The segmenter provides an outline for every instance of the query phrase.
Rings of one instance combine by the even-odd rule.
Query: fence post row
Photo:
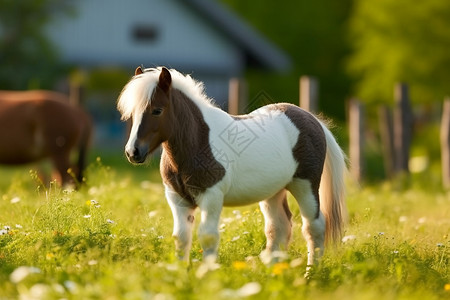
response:
[[[395,162],[394,139],[393,134],[393,120],[391,110],[385,105],[380,106],[378,111],[379,121],[379,127],[383,156],[383,160],[386,178],[391,178],[394,176]]]
[[[359,181],[362,179],[364,172],[364,117],[364,109],[360,102],[356,99],[351,99],[349,103],[349,145],[350,171],[354,179]]]
[[[317,79],[313,77],[309,76],[302,76],[299,83],[300,89],[299,93],[300,95],[299,103],[301,108],[313,113],[317,113],[318,109],[318,91],[319,85]]]
[[[447,97],[444,101],[440,132],[441,151],[442,169],[442,179],[444,188],[450,188],[450,97]]]
[[[236,115],[245,113],[245,110],[247,106],[247,89],[245,80],[238,78],[231,78],[229,81],[228,109],[228,113],[232,115]]]
[[[408,86],[403,83],[397,83],[394,89],[394,99],[395,103],[393,124],[394,128],[395,173],[404,172],[409,173],[409,152],[412,136],[413,117],[409,99]]]

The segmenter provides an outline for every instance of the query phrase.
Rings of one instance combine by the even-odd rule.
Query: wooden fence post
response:
[[[409,152],[412,136],[413,117],[410,104],[407,85],[403,83],[399,83],[395,85],[394,96],[395,104],[393,125],[394,129],[394,138],[395,160],[395,172],[404,172],[409,173]]]
[[[450,97],[447,97],[444,101],[440,132],[441,151],[442,169],[442,179],[444,188],[450,188]]]
[[[350,163],[351,168],[350,170],[353,177],[354,178],[359,181],[362,179],[364,171],[364,159],[363,155],[364,151],[364,119],[363,115],[364,109],[360,102],[356,99],[351,99],[349,103],[349,139],[350,145],[349,149]]]
[[[381,105],[378,112],[379,118],[379,126],[383,155],[383,160],[385,172],[387,178],[392,178],[394,174],[395,166],[395,154],[394,147],[393,128],[393,124],[392,115],[390,109],[385,105]]]
[[[318,82],[316,78],[308,76],[301,76],[300,79],[300,107],[310,112],[314,113],[318,111]]]
[[[247,89],[246,84],[244,79],[236,78],[231,78],[229,81],[228,105],[228,113],[232,115],[244,114],[248,104],[247,101]]]

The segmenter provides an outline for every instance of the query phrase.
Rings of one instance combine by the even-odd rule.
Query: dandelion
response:
[[[284,271],[285,270],[289,268],[289,264],[285,262],[280,262],[282,263],[278,263],[274,264],[272,271],[272,274],[277,275],[281,275]]]
[[[46,255],[46,259],[49,260],[53,259],[55,256],[53,253],[47,253]]]
[[[444,285],[444,290],[450,292],[450,283],[448,283]]]
[[[244,261],[233,261],[232,266],[234,269],[239,270],[247,269],[247,267],[248,267],[246,262]]]

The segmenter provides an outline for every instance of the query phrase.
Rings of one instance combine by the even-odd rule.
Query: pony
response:
[[[42,90],[33,90],[29,91],[0,91],[0,164],[9,165],[20,165],[39,161],[46,158],[50,158],[59,176],[58,181],[63,185],[83,182],[83,172],[86,162],[86,156],[92,130],[92,123],[89,115],[80,108],[70,104],[66,95],[57,92]],[[74,182],[73,174],[69,174],[68,170],[72,167],[70,161],[71,151],[78,147],[78,163],[73,169],[77,182]]]
[[[177,258],[189,262],[195,209],[199,208],[201,219],[198,226],[198,238],[203,251],[203,260],[215,261],[217,257],[219,238],[218,224],[223,206],[240,206],[259,202],[265,221],[266,249],[260,255],[269,258],[267,263],[278,262],[277,254],[286,250],[291,237],[292,215],[287,202],[287,190],[291,193],[299,205],[302,219],[302,232],[308,245],[307,264],[312,266],[323,253],[325,241],[338,241],[342,235],[346,212],[344,177],[346,170],[345,155],[324,122],[297,106],[286,103],[271,104],[260,108],[247,115],[230,115],[214,105],[204,92],[203,84],[175,70],[162,67],[146,69],[138,67],[130,81],[125,85],[118,99],[117,106],[123,120],[132,119],[131,130],[125,148],[125,154],[131,164],[143,164],[153,151],[162,145],[160,171],[165,189],[165,194],[174,218],[173,234]]]

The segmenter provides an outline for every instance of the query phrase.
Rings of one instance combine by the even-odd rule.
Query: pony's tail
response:
[[[347,220],[347,211],[345,199],[345,187],[344,178],[347,172],[346,157],[344,153],[336,141],[329,129],[323,124],[321,124],[325,133],[327,148],[325,161],[319,190],[320,204],[321,211],[325,218],[326,225],[325,236],[325,241],[328,243],[335,243],[341,239],[343,232],[344,225]]]
[[[82,125],[81,135],[79,145],[78,153],[77,170],[76,178],[78,186],[83,184],[83,177],[86,166],[88,148],[91,141],[92,129],[93,127],[91,118],[83,111],[83,115],[82,122],[81,127]]]

